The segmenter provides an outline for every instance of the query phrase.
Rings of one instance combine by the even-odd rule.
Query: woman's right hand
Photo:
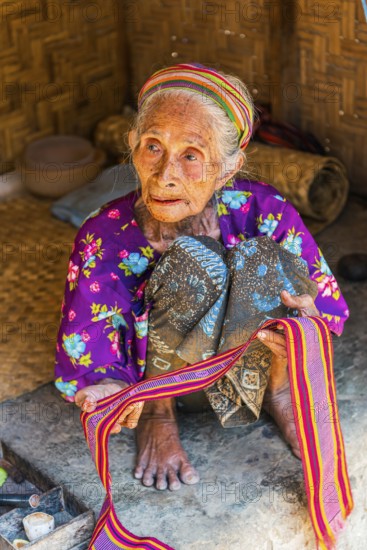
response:
[[[75,404],[86,412],[93,412],[97,406],[97,402],[102,399],[121,391],[121,389],[128,387],[127,383],[122,381],[110,379],[100,380],[99,384],[84,387],[75,394]],[[117,420],[110,433],[119,433],[123,427],[131,429],[136,428],[145,402],[141,401],[132,404],[128,406]]]

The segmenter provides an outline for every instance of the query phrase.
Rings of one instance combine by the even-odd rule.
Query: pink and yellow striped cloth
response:
[[[175,65],[158,70],[147,80],[141,89],[138,98],[138,110],[140,111],[145,101],[158,92],[170,89],[184,89],[189,90],[198,94],[203,98],[209,98],[224,110],[236,128],[238,133],[238,143],[240,148],[244,150],[247,146],[252,135],[253,123],[253,107],[246,96],[226,78],[213,68],[209,68],[197,63],[186,63]]]
[[[277,324],[283,327],[287,343],[290,385],[295,423],[301,451],[310,518],[315,533],[317,545],[321,550],[332,550],[335,546],[336,536],[353,507],[353,503],[347,469],[343,440],[339,420],[333,372],[332,344],[331,335],[325,322],[319,317],[291,318],[266,321],[245,344],[196,364],[140,382],[98,402],[97,408],[91,413],[82,413],[81,418],[88,444],[99,475],[107,493],[104,503],[89,546],[89,550],[138,549],[143,550],[172,549],[172,547],[154,538],[136,536],[123,527],[116,514],[112,499],[112,480],[109,472],[108,443],[110,432],[116,420],[127,406],[141,400],[145,401],[187,394],[202,389],[224,375],[246,350],[261,328],[275,328]]]

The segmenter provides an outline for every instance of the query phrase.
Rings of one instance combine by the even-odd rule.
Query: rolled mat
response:
[[[301,455],[310,517],[318,550],[331,550],[335,548],[337,534],[342,527],[353,506],[336,398],[333,367],[331,334],[325,322],[319,317],[291,318],[265,321],[243,345],[195,364],[142,381],[98,402],[95,411],[80,413],[86,439],[106,494],[102,509],[89,545],[89,550],[110,550],[135,548],[141,550],[173,550],[170,545],[148,536],[139,537],[127,530],[118,519],[112,500],[112,480],[109,470],[108,441],[112,428],[127,406],[142,400],[147,401],[187,394],[204,388],[212,384],[229,370],[243,354],[262,328],[275,329],[279,323],[284,329],[287,345],[289,376],[292,406]],[[321,409],[330,415],[330,422],[321,421],[316,412]]]
[[[345,166],[335,157],[317,155],[301,151],[280,147],[273,147],[252,141],[246,149],[247,159],[245,168],[247,177],[268,183],[276,187],[278,191],[292,203],[300,213],[305,223],[312,234],[318,233],[337,218],[343,209],[348,195],[349,185]]]

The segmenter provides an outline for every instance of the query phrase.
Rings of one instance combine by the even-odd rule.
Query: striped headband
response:
[[[253,123],[253,114],[252,107],[242,93],[237,89],[224,77],[215,70],[196,63],[180,64],[159,70],[150,77],[143,86],[138,97],[138,110],[140,110],[145,101],[155,93],[161,90],[174,88],[183,89],[189,89],[210,98],[224,110],[236,128],[238,133],[238,143],[240,148],[244,150],[247,146],[252,133]]]

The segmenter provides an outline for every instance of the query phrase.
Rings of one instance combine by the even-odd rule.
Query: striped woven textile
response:
[[[275,328],[278,323],[284,328],[287,344],[290,385],[295,423],[300,446],[308,501],[308,508],[318,547],[322,550],[330,550],[335,547],[336,533],[344,526],[344,521],[353,508],[353,504],[337,407],[333,366],[331,334],[325,322],[319,317],[291,318],[266,321],[245,344],[196,364],[140,382],[98,402],[97,408],[91,413],[82,412],[81,419],[89,447],[98,472],[107,494],[89,546],[89,550],[110,550],[118,548],[148,550],[173,548],[155,538],[136,536],[124,528],[117,517],[112,500],[112,480],[109,472],[108,439],[114,423],[128,405],[141,400],[147,401],[187,394],[202,389],[224,375],[246,350],[261,328]]]
[[[240,148],[245,149],[252,135],[253,119],[253,110],[252,106],[241,92],[223,76],[214,69],[206,67],[197,63],[186,63],[171,66],[157,71],[147,80],[141,89],[138,98],[138,110],[140,111],[145,101],[154,94],[161,90],[170,89],[188,89],[199,94],[203,97],[207,97],[216,103],[225,111],[237,130]]]

